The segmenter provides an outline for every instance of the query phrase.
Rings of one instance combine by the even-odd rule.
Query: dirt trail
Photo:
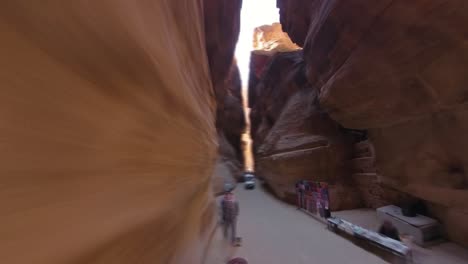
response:
[[[382,263],[386,262],[358,247],[346,240],[328,231],[325,226],[291,206],[277,200],[263,189],[259,188],[253,191],[248,191],[239,186],[236,191],[240,206],[240,216],[238,225],[239,235],[243,237],[243,245],[237,252],[236,256],[246,257],[251,264],[309,264],[313,263],[330,264],[346,263],[347,264]]]

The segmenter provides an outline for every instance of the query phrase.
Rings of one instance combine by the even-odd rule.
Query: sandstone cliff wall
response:
[[[290,1],[278,0],[282,24],[294,41],[303,45],[307,79],[312,87],[319,90],[320,106],[338,123],[347,128],[368,130],[370,142],[375,146],[376,172],[379,177],[379,184],[424,199],[432,209],[431,213],[445,224],[449,237],[468,246],[468,226],[465,222],[468,217],[468,202],[466,146],[467,118],[468,50],[467,44],[468,4],[462,0],[446,1],[306,1],[300,0]]]
[[[251,103],[251,131],[253,138],[256,161],[256,173],[259,177],[263,178],[277,196],[287,201],[294,202],[295,183],[300,180],[328,181],[331,185],[331,194],[334,198],[331,205],[333,210],[359,207],[362,201],[349,174],[351,154],[352,138],[341,132],[339,125],[334,121],[318,106],[318,90],[311,87],[306,77],[306,70],[302,52],[276,24],[272,26],[263,26],[256,30],[255,34],[262,34],[257,38],[267,43],[280,43],[277,47],[272,49],[272,45],[257,45],[266,49],[252,51],[251,66],[250,95],[253,99]],[[281,45],[281,43],[291,43],[286,45]],[[275,30],[281,32],[270,33]],[[269,32],[265,35],[262,31]]]
[[[0,105],[0,234],[0,258],[2,263],[205,263],[208,245],[215,226],[215,215],[211,181],[217,154],[215,118],[216,107],[208,58],[205,48],[204,10],[202,1],[123,1],[19,1],[5,1],[0,9],[1,72]]]
[[[216,117],[216,126],[220,144],[218,148],[219,157],[216,165],[217,169],[214,175],[216,193],[222,192],[224,184],[238,180],[241,175],[243,159],[242,151],[241,136],[245,129],[245,118],[243,108],[241,90],[241,81],[239,71],[234,56],[235,47],[237,43],[240,27],[240,12],[242,4],[242,0],[204,0],[204,23],[206,35],[206,48],[211,76],[217,104]]]

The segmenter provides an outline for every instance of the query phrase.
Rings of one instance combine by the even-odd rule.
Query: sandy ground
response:
[[[280,202],[261,188],[254,190],[246,190],[240,185],[236,192],[240,205],[240,214],[238,226],[238,235],[243,238],[243,246],[237,249],[234,255],[246,258],[251,264],[308,264],[313,263],[328,264],[344,263],[348,264],[381,263],[387,263],[376,256],[358,247],[346,240],[328,231],[325,226],[307,215],[297,210],[292,206]]]

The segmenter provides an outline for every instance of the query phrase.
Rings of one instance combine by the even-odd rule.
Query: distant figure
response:
[[[300,209],[305,207],[304,204],[304,196],[305,188],[303,180],[296,182],[296,189],[298,202],[297,200],[297,209]]]
[[[331,217],[331,213],[329,208],[329,204],[328,201],[324,201],[324,216],[326,219]]]
[[[235,258],[231,260],[227,263],[230,264],[248,264],[248,263],[245,259],[241,258]]]
[[[222,214],[223,225],[224,231],[224,235],[227,239],[229,230],[230,232],[230,238],[232,243],[235,244],[236,242],[236,230],[237,218],[239,214],[239,205],[235,198],[234,193],[233,195],[232,190],[227,190],[221,202]]]
[[[398,230],[396,228],[390,221],[386,220],[385,220],[380,228],[378,232],[382,235],[383,235],[398,241],[401,241]]]

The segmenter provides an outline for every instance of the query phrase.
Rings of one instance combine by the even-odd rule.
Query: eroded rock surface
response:
[[[262,67],[261,79],[256,83],[250,82],[255,86],[251,88],[253,100],[251,104],[252,109],[251,116],[251,124],[252,122],[251,132],[254,142],[254,149],[258,151],[258,148],[263,142],[267,134],[281,114],[284,106],[292,95],[307,85],[306,80],[303,74],[301,79],[301,72],[303,69],[302,51],[294,51],[292,52],[283,52],[272,56],[268,65]]]
[[[220,156],[217,163],[218,170],[215,171],[216,189],[216,193],[220,194],[223,190],[224,183],[233,183],[240,180],[242,175],[243,163],[243,152],[241,136],[245,129],[246,125],[241,92],[241,82],[238,67],[233,63],[231,71],[224,84],[226,91],[223,101],[218,103],[217,111],[216,124],[219,140],[218,152]]]
[[[351,177],[347,175],[351,157],[351,139],[341,132],[337,123],[329,118],[318,106],[318,90],[311,88],[305,74],[305,65],[303,59],[303,52],[294,47],[285,52],[278,50],[274,53],[270,50],[260,53],[261,56],[271,55],[266,62],[266,57],[259,57],[257,51],[252,52],[252,73],[258,79],[250,82],[251,97],[253,97],[251,117],[251,129],[256,157],[256,174],[264,179],[277,196],[287,201],[294,202],[295,183],[300,180],[328,181],[331,185],[331,195],[336,198],[330,206],[334,209],[347,209],[359,206],[361,202],[358,192],[353,186]],[[282,36],[288,37],[283,32]]]
[[[223,61],[206,55],[202,1],[85,1],[66,2],[60,1],[36,2],[18,0],[4,2],[0,11],[1,68],[0,109],[0,209],[0,258],[2,263],[165,263],[204,263],[212,232],[216,225],[211,181],[217,154],[215,115],[216,109],[208,58],[214,61]]]
[[[287,33],[284,32],[280,23],[274,23],[270,25],[265,25],[258,27],[254,29],[253,46],[254,51],[258,54],[273,54],[277,52],[285,52],[300,49],[296,44],[292,42]]]
[[[242,4],[242,0],[204,0],[204,20],[205,32],[207,33],[206,40],[206,47],[210,69],[210,72],[218,102],[223,102],[224,97],[227,93],[225,86],[225,82],[229,75],[231,70],[235,48],[238,38],[240,27],[240,11]],[[222,107],[222,103],[219,107]]]
[[[466,73],[468,69],[467,27],[468,21],[468,4],[463,0],[447,1],[300,1],[284,1],[278,0],[283,27],[299,45],[304,38],[304,58],[307,78],[312,88],[319,90],[320,107],[345,128],[368,130],[370,140],[375,147],[376,171],[380,184],[423,199],[431,209],[431,214],[444,223],[449,237],[468,246],[468,225],[464,222],[468,217],[468,206],[466,144],[465,136],[468,122],[467,107],[468,81]],[[297,17],[291,14],[300,7],[304,8]]]
[[[301,46],[303,46],[309,29],[310,24],[313,19],[310,15],[311,7],[318,2],[325,2],[323,1],[295,0],[277,0],[277,7],[279,8],[280,16],[280,22],[285,32],[287,32],[292,41],[296,43]]]
[[[269,130],[273,124],[274,119],[278,117],[279,113],[278,108],[281,109],[288,98],[286,97],[277,96],[282,94],[286,96],[292,95],[297,89],[297,84],[292,82],[291,78],[286,78],[288,74],[288,70],[299,71],[295,68],[301,67],[303,61],[301,51],[298,46],[291,42],[287,34],[283,32],[279,23],[275,23],[271,25],[266,25],[259,27],[254,30],[253,45],[254,49],[251,53],[249,83],[249,106],[251,109],[250,117],[251,123],[251,133],[254,140],[254,151],[266,135],[258,136],[262,133],[257,133],[258,129]],[[283,89],[275,89],[275,85],[280,83],[286,87]],[[293,79],[300,74],[291,74]],[[304,84],[305,78],[303,78],[302,82],[299,86]],[[277,109],[271,113],[271,108]],[[262,125],[267,128],[258,128]],[[289,92],[287,90],[294,90]]]
[[[264,73],[265,69],[270,63],[275,54],[279,52],[287,52],[298,51],[300,48],[294,43],[290,39],[287,34],[288,33],[283,32],[282,27],[280,23],[274,23],[271,25],[264,25],[254,29],[253,44],[253,51],[251,51],[249,81],[249,108],[253,106],[259,96],[259,87],[257,90],[257,85]]]
[[[242,4],[242,0],[205,0],[204,8],[206,39],[206,49],[210,68],[210,72],[217,103],[216,120],[216,126],[219,137],[218,153],[220,154],[217,164],[214,176],[215,183],[215,192],[219,194],[222,190],[223,183],[228,183],[241,176],[243,157],[242,153],[241,136],[245,129],[245,118],[243,108],[241,92],[241,81],[239,71],[234,58],[235,47],[237,42],[240,28],[240,11]]]
[[[294,201],[295,183],[300,180],[326,181],[331,184],[330,191],[333,198],[330,206],[334,210],[354,208],[360,206],[361,200],[348,173],[350,156],[350,141],[341,133],[337,124],[332,120],[315,105],[309,102],[316,100],[316,92],[309,89],[303,89],[290,97],[274,124],[267,134],[257,152],[257,174],[264,178],[269,185],[279,197],[288,201]]]

